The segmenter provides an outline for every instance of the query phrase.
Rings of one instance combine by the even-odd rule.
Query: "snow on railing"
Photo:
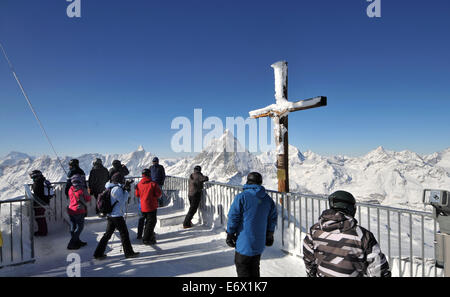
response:
[[[373,232],[389,262],[392,272],[394,276],[443,276],[443,271],[435,266],[435,257],[434,242],[437,229],[437,224],[431,213],[364,203],[357,203],[357,212],[355,217],[361,226]],[[302,256],[302,241],[311,226],[316,223],[322,211],[329,207],[326,196],[295,193],[284,193],[268,190],[269,194],[277,205],[278,213],[278,222],[275,234],[276,240],[280,243],[282,250],[296,256]],[[205,182],[202,201],[196,215],[200,222],[204,225],[226,229],[229,210],[235,196],[244,190],[242,186],[215,182]],[[26,195],[24,199],[12,202],[0,201],[0,203],[21,203],[20,210],[23,203],[27,203],[28,214],[24,216],[22,211],[15,215],[11,204],[10,220],[6,220],[2,211],[2,226],[10,226],[14,215],[23,233],[30,232],[30,244],[31,256],[25,257],[22,253],[25,263],[34,260],[33,236],[33,215],[29,205],[31,200],[29,185],[25,185]],[[60,222],[68,222],[67,212],[68,200],[64,192],[65,182],[52,183],[55,187],[56,197],[51,200],[46,212],[49,228],[57,226],[68,226]],[[188,178],[167,176],[163,189],[165,195],[173,206],[181,210],[185,210],[189,207],[188,194]],[[129,205],[137,206],[138,200],[134,195],[134,188],[141,177],[127,177],[134,180],[130,194]],[[88,205],[88,214],[95,214],[95,198]],[[3,261],[3,252],[0,247],[0,257]],[[136,211],[131,206],[128,211]],[[25,225],[31,230],[22,229]]]

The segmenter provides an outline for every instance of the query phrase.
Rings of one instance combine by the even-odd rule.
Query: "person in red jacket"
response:
[[[144,169],[142,172],[142,177],[141,181],[137,185],[135,191],[135,196],[140,198],[141,211],[145,220],[145,225],[143,239],[143,243],[147,245],[156,244],[156,240],[154,232],[154,229],[156,225],[157,219],[158,198],[162,197],[162,192],[158,184],[152,181],[151,177],[151,173],[149,169]]]
[[[86,202],[90,202],[91,198],[87,191],[86,182],[81,175],[77,174],[71,177],[71,181],[72,185],[69,190],[69,194],[70,204],[67,210],[70,218],[71,224],[70,233],[71,231],[71,239],[66,249],[74,250],[86,245],[87,243],[80,240],[80,235],[84,227],[84,221],[87,214],[87,207]]]

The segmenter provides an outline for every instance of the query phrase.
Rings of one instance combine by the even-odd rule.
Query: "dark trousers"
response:
[[[78,214],[76,215],[69,215],[71,223],[70,230],[71,235],[71,239],[68,245],[70,247],[76,247],[80,242],[80,235],[84,227],[85,214]]]
[[[98,197],[99,194],[97,193],[93,193],[92,196],[94,196],[95,200],[95,204],[96,212],[97,216],[99,214],[99,210],[97,205]]]
[[[142,237],[145,224],[145,217],[142,212],[141,214],[140,212],[140,216],[138,220],[137,235],[137,239],[141,239]]]
[[[195,214],[196,213],[200,203],[202,195],[202,192],[198,192],[193,195],[188,197],[189,198],[190,206],[189,210],[186,216],[183,224],[186,226],[190,225],[192,219]]]
[[[162,192],[162,196],[159,198],[158,199],[158,205],[159,207],[163,207],[165,203],[165,196],[163,191],[162,190],[163,186],[162,184],[158,184]]]
[[[46,236],[48,232],[48,230],[45,216],[45,208],[38,206],[40,207],[34,207],[34,213],[35,215],[38,228],[37,235],[42,236]]]
[[[98,257],[103,256],[108,242],[116,229],[119,231],[121,241],[125,256],[130,255],[134,253],[129,237],[129,234],[126,223],[123,217],[107,217],[107,225],[106,230],[103,236],[98,244],[96,249],[94,253],[94,257]]]
[[[155,210],[151,212],[144,212],[143,215],[145,219],[145,227],[144,231],[143,240],[144,242],[149,241],[154,237],[154,231],[157,221],[157,210]]]
[[[235,252],[235,264],[238,278],[239,277],[260,277],[260,261],[261,255],[249,256],[243,255],[237,252]]]

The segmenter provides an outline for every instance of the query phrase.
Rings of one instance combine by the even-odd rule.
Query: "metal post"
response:
[[[361,216],[361,206],[358,206],[358,213],[359,217],[358,221],[362,223]]]
[[[388,253],[389,263],[392,263],[391,250],[391,238],[390,234],[391,229],[390,224],[390,212],[391,211],[387,210],[387,214],[388,228]]]
[[[293,234],[294,250],[295,252],[296,246],[296,228],[297,224],[296,215],[296,210],[295,203],[296,199],[294,199],[294,196],[291,196],[291,200],[293,204],[293,228]]]
[[[399,253],[399,275],[402,276],[403,276],[402,268],[401,263],[402,258],[401,257],[402,252],[401,249],[401,214],[402,213],[398,212],[398,235]]]
[[[10,242],[11,262],[13,262],[13,229],[12,212],[12,203],[10,203]]]
[[[285,203],[284,198],[284,193],[281,193],[281,204],[282,220],[282,245],[284,248],[284,219],[285,221],[284,214],[284,207]],[[277,200],[279,197],[277,192],[277,194]]]
[[[433,222],[434,220],[434,233],[433,231],[434,237],[434,242],[436,242],[437,226],[437,222],[434,218]],[[436,278],[437,274],[437,267],[438,266],[434,265],[434,275]],[[434,257],[436,260],[436,251],[434,248]],[[422,243],[422,247],[424,244],[425,243]]]
[[[291,220],[291,201],[289,193],[287,193],[285,194],[286,204],[286,208],[288,219],[288,228],[290,228]]]
[[[413,223],[412,218],[412,214],[409,214],[409,222],[410,226],[409,230],[410,234],[410,277],[414,276],[413,275],[413,240],[412,225]]]
[[[309,228],[308,227],[308,199],[309,198],[305,197],[305,222],[306,232],[308,233]]]
[[[23,223],[22,206],[22,201],[20,201],[20,239],[21,255],[21,260],[23,261],[23,243]]]
[[[380,245],[381,247],[381,242],[380,227],[380,210],[381,209],[377,208],[377,230],[378,242]]]
[[[0,265],[3,261],[3,246],[0,246]],[[0,216],[1,214],[1,209],[2,205],[0,202]],[[0,226],[0,233],[2,232],[1,225]]]
[[[425,252],[424,248],[425,244],[424,245],[425,240],[424,235],[424,217],[422,214],[421,219],[421,233],[422,243],[423,243],[421,248],[422,260],[422,275],[424,278],[425,274]]]

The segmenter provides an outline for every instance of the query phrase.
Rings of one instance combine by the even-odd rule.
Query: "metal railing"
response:
[[[7,266],[11,266],[18,265],[35,261],[34,248],[34,220],[33,203],[31,199],[22,196],[16,198],[0,201],[0,231],[2,234],[2,239],[3,243],[0,247],[0,268]]]
[[[380,245],[381,249],[388,259],[393,276],[442,276],[443,271],[435,266],[435,254],[434,243],[437,230],[437,222],[433,217],[432,213],[384,206],[365,203],[357,203],[357,211],[355,217],[361,226],[372,232]],[[281,193],[276,191],[266,190],[278,207],[278,219],[277,232],[283,250],[297,256],[303,256],[302,241],[309,229],[317,222],[322,211],[328,208],[328,201],[326,196],[318,195],[309,195],[297,193]],[[202,201],[199,208],[199,214],[203,223],[226,228],[228,212],[235,196],[244,190],[242,186],[226,184],[217,182],[206,182]],[[188,178],[170,177],[170,186],[181,190],[185,199],[187,198]]]
[[[437,224],[431,213],[364,203],[357,203],[357,212],[355,217],[361,226],[372,232],[379,243],[382,250],[388,258],[393,275],[398,276],[441,276],[443,271],[434,265],[435,254],[434,245],[435,235],[437,231]],[[302,256],[302,241],[311,226],[317,222],[320,215],[328,206],[326,197],[319,195],[309,195],[297,193],[283,193],[267,190],[269,194],[277,205],[278,215],[277,235],[283,250],[297,256]],[[229,210],[235,196],[243,191],[243,186],[214,182],[205,182],[204,197],[200,205],[198,214],[202,223],[226,228]],[[47,213],[49,226],[62,226],[61,221],[69,222],[66,210],[69,201],[64,193],[65,182],[54,183],[56,195],[50,202]],[[173,202],[178,208],[183,209],[189,207],[188,196],[188,178],[167,176],[163,190],[173,198]],[[137,205],[138,200],[134,195],[134,188],[141,177],[128,177],[135,180],[130,193],[130,205]],[[29,260],[34,259],[32,211],[30,209],[30,239],[32,247],[32,255]],[[25,185],[26,195],[24,199],[16,202],[26,203],[31,200],[29,185]],[[90,213],[95,212],[95,198],[88,205]],[[8,203],[8,201],[0,201],[0,203]]]

